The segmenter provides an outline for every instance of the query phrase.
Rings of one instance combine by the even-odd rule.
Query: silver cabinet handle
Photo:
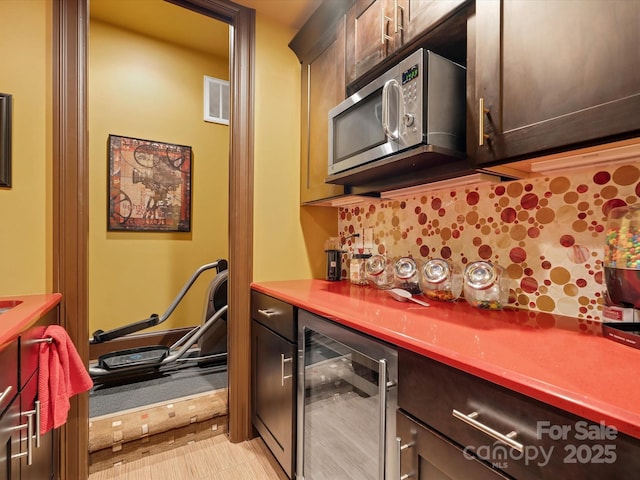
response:
[[[379,449],[379,457],[380,461],[379,472],[379,479],[382,480],[385,478],[385,462],[381,460],[385,458],[386,420],[386,411],[387,403],[386,399],[387,395],[387,361],[384,359],[379,359],[379,375],[378,379],[379,383],[380,408],[379,413],[380,424],[379,435],[380,440]]]
[[[399,31],[403,31],[404,29],[403,25],[404,21],[404,9],[402,6],[398,5],[398,0],[395,0],[394,3],[395,28],[394,33],[396,33]],[[399,16],[398,13],[399,10],[402,11],[402,15]],[[400,18],[400,21],[397,20]]]
[[[34,405],[35,409],[35,430],[36,448],[40,448],[41,444],[41,435],[40,431],[41,425],[41,405],[39,400],[37,400]]]
[[[53,338],[51,337],[43,337],[45,338],[34,339],[29,341],[29,343],[34,344],[47,343],[51,343],[53,342]]]
[[[287,375],[285,377],[285,363],[290,363],[293,361],[293,357],[286,358],[284,353],[281,353],[281,386],[284,387],[284,383],[286,379],[292,378],[293,374]]]
[[[10,385],[5,388],[5,389],[0,395],[0,404],[2,404],[7,396],[9,395],[13,388],[11,385]]]
[[[478,121],[479,127],[479,146],[484,146],[484,141],[489,139],[490,137],[488,134],[484,133],[484,116],[489,113],[489,109],[486,109],[484,105],[484,98],[481,97],[479,100],[479,123]]]
[[[416,444],[413,441],[406,444],[402,444],[402,441],[400,437],[396,437],[397,455],[398,460],[399,474],[398,478],[401,480],[405,480],[409,478],[414,476],[414,472],[402,475],[402,471],[401,464],[402,466],[401,458],[401,454],[403,451],[413,447]]]
[[[524,448],[523,444],[512,439],[517,436],[517,431],[512,431],[507,434],[503,434],[491,428],[476,420],[479,414],[475,411],[467,415],[453,409],[452,414],[454,417],[464,422],[480,431],[498,441],[512,448],[523,454]]]
[[[26,411],[23,415],[27,417],[27,423],[16,426],[11,430],[19,431],[27,429],[27,447],[26,451],[11,456],[12,459],[16,459],[24,457],[28,458],[27,459],[27,465],[32,465],[33,461],[33,448],[34,426],[34,418],[36,413],[35,409],[27,412]]]
[[[387,22],[392,21],[392,19],[386,16],[385,9],[385,2],[381,2],[381,45],[385,47],[386,41],[393,40],[393,37],[386,34],[386,26]]]
[[[275,316],[279,314],[279,312],[274,310],[268,309],[258,309],[258,313],[268,318]]]

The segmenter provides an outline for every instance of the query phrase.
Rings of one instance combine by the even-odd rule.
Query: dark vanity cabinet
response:
[[[58,323],[58,307],[50,311],[33,326],[4,348],[0,353],[0,362],[3,367],[0,377],[0,408],[3,412],[0,416],[0,480],[52,480],[55,474],[55,452],[54,448],[57,432],[52,430],[41,436],[38,430],[40,423],[40,406],[38,398],[38,389],[39,345],[48,340],[45,335],[46,326]]]
[[[475,3],[475,79],[475,100],[471,99],[475,127],[472,132],[477,141],[468,153],[475,156],[479,166],[503,163],[507,160],[564,150],[637,135],[640,131],[640,2],[623,0],[579,2],[534,0],[526,1],[483,0]]]
[[[400,478],[422,478],[479,479],[490,478],[599,480],[635,478],[640,470],[639,440],[618,432],[614,425],[592,422],[420,355],[400,349],[398,360],[399,370],[398,393],[398,435],[401,453],[401,475],[414,475]]]
[[[295,457],[296,381],[297,349],[297,331],[296,310],[293,306],[272,297],[253,291],[251,297],[252,326],[252,420],[255,428],[289,477],[293,478]]]

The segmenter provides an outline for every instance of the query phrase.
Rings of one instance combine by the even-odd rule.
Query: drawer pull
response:
[[[454,417],[464,422],[489,436],[523,454],[524,448],[523,444],[512,439],[517,436],[517,432],[512,431],[507,434],[503,434],[485,425],[477,420],[478,412],[475,411],[467,415],[453,409],[452,414]]]
[[[402,440],[400,437],[396,437],[397,452],[398,464],[400,471],[399,480],[405,480],[409,478],[414,476],[414,472],[402,475],[402,467],[401,454],[403,451],[413,447],[416,443],[413,441],[402,445]]]
[[[31,340],[30,343],[34,344],[47,343],[51,343],[53,342],[53,338],[51,337],[43,337],[45,338],[35,339]]]
[[[11,385],[10,385],[5,388],[5,389],[0,395],[0,404],[2,404],[5,400],[5,398],[9,395],[13,388]]]
[[[274,310],[268,309],[258,309],[258,313],[268,318],[279,315],[279,312]]]
[[[27,431],[26,442],[27,440],[27,447],[26,451],[12,455],[11,458],[16,459],[26,457],[28,466],[31,466],[33,462],[33,451],[34,447],[33,443],[34,433],[34,417],[37,412],[34,410],[26,412],[22,415],[27,417],[27,424],[22,424],[12,428],[12,430],[16,431],[20,431],[26,429]]]
[[[284,387],[285,381],[287,379],[292,378],[293,374],[285,375],[285,363],[290,363],[293,361],[293,357],[285,358],[285,354],[281,353],[281,386]]]

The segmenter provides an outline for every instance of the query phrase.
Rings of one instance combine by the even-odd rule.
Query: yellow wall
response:
[[[323,244],[325,239],[332,235],[336,235],[338,219],[336,209],[317,207],[300,208],[299,191],[300,165],[300,64],[288,44],[296,32],[285,28],[258,14],[256,21],[256,74],[255,132],[254,243],[254,262],[253,279],[257,281],[309,278],[322,271],[324,259]]]
[[[0,92],[13,95],[12,188],[0,188],[0,296],[50,292],[52,287],[51,230],[51,194],[52,190],[51,145],[51,15],[50,2],[43,0],[1,0],[0,5],[0,52],[1,56],[0,79]]]
[[[228,256],[228,126],[203,122],[203,74],[228,80],[228,64],[226,60],[149,38],[97,21],[91,21],[89,35],[89,180],[90,184],[89,289],[90,331],[112,328],[145,318],[152,313],[163,314],[187,280],[199,266]],[[192,169],[192,212],[190,233],[107,232],[107,142],[109,134],[113,134],[191,146],[193,154]],[[205,273],[189,292],[183,303],[159,329],[166,329],[200,324],[206,289],[215,272],[210,271]]]

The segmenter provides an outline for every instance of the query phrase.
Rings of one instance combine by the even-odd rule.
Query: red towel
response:
[[[40,432],[43,434],[66,423],[68,412],[70,408],[70,398],[75,395],[87,391],[92,387],[93,383],[76,349],[64,328],[58,325],[48,326],[45,332],[45,337],[52,337],[52,343],[44,343],[40,344],[39,358],[38,398],[40,402]]]

